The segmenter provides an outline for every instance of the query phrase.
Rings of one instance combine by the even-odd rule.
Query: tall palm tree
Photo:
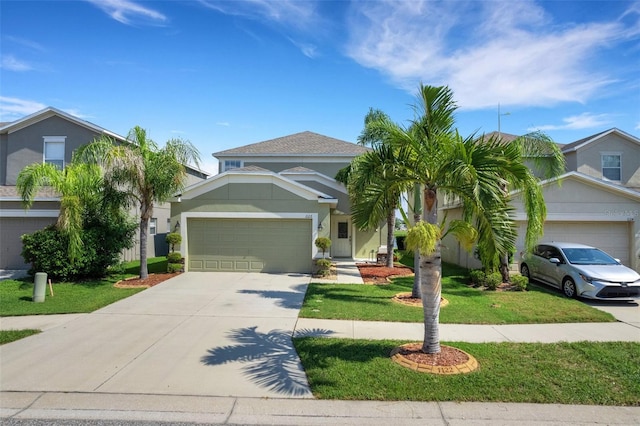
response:
[[[154,204],[164,202],[185,186],[186,180],[185,164],[193,163],[199,166],[200,154],[190,142],[179,139],[170,139],[162,149],[148,137],[145,129],[136,126],[129,133],[126,144],[116,144],[113,139],[103,136],[80,148],[77,153],[78,159],[93,164],[98,164],[103,167],[105,179],[112,187],[125,195],[130,204],[136,203],[140,212],[139,234],[140,238],[140,279],[148,278],[147,255],[147,245],[149,221],[153,215]]]
[[[95,166],[79,163],[73,161],[61,169],[51,163],[35,163],[25,167],[18,176],[16,184],[18,192],[27,208],[31,206],[39,189],[46,186],[51,187],[60,195],[60,210],[56,225],[58,229],[69,237],[68,253],[71,262],[75,261],[78,257],[83,245],[81,235],[83,224],[83,208],[97,204],[100,197],[102,182],[99,169]]]
[[[497,253],[509,252],[514,248],[516,234],[515,225],[510,215],[512,209],[504,195],[504,188],[511,183],[535,194],[531,186],[537,184],[516,146],[511,147],[495,142],[480,142],[474,135],[463,139],[454,128],[454,114],[457,107],[453,99],[453,92],[448,88],[421,85],[415,109],[415,117],[407,128],[382,120],[369,123],[371,130],[385,135],[401,154],[403,167],[397,169],[397,178],[414,184],[420,183],[423,193],[423,214],[420,222],[410,229],[406,242],[418,250],[421,279],[420,289],[423,305],[425,330],[422,350],[427,353],[436,353],[440,352],[439,331],[439,314],[441,295],[441,261],[440,242],[445,232],[455,232],[459,236],[475,237],[474,232],[470,232],[469,224],[473,224],[478,241],[488,245]],[[444,223],[438,221],[438,194],[453,197],[461,202],[463,213],[463,221]],[[525,205],[541,213],[540,199],[532,199],[533,203]]]

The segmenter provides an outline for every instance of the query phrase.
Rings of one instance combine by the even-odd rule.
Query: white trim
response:
[[[318,249],[315,245],[315,241],[318,236],[318,213],[308,213],[286,212],[279,213],[259,212],[184,212],[180,214],[180,232],[184,246],[181,249],[185,258],[185,271],[188,271],[189,260],[188,259],[189,254],[188,249],[188,219],[193,218],[218,219],[286,219],[311,220],[311,236],[312,260],[318,255]]]
[[[59,210],[39,209],[31,209],[27,210],[21,209],[0,209],[0,217],[59,217]]]
[[[197,183],[185,189],[179,196],[183,200],[189,200],[229,184],[234,183],[246,184],[261,183],[271,183],[304,199],[316,201],[324,203],[337,204],[337,200],[329,195],[308,187],[302,184],[270,171],[258,172],[240,172],[233,170],[228,172],[224,172],[209,179]],[[171,201],[178,201],[178,196]]]
[[[309,172],[287,172],[286,170],[279,173],[281,176],[285,176],[295,181],[308,180],[314,181],[329,187],[344,194],[348,194],[346,187],[341,183],[330,177],[318,172],[310,170]]]
[[[332,154],[328,153],[308,154],[291,154],[287,155],[279,154],[259,154],[249,153],[243,154],[239,154],[223,155],[219,157],[214,155],[214,157],[222,161],[226,159],[233,159],[242,158],[252,163],[274,163],[279,162],[295,164],[304,164],[304,162],[317,163],[344,163],[346,158],[355,158],[358,154]]]

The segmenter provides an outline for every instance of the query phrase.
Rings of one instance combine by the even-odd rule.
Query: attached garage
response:
[[[626,265],[630,265],[630,246],[629,248],[630,223],[626,222],[547,222],[545,225],[545,233],[543,241],[571,242],[584,244],[597,247],[606,252]]]
[[[276,273],[285,272],[310,273],[312,268],[312,221],[307,219],[224,219],[192,218],[187,221],[188,237],[188,271],[217,271],[262,272]]]

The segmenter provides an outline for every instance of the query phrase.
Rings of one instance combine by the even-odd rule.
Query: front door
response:
[[[332,221],[332,229],[331,236],[332,244],[331,249],[332,257],[351,257],[352,253],[351,249],[352,239],[351,221],[349,216],[342,216],[338,217],[334,217]]]

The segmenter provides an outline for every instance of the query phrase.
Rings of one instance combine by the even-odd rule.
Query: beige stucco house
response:
[[[314,243],[318,236],[330,237],[332,243],[329,255],[334,258],[373,259],[385,235],[385,228],[369,231],[358,231],[351,221],[349,199],[346,187],[332,178],[356,156],[367,150],[362,146],[307,131],[212,154],[219,160],[220,174],[187,188],[172,201],[171,214],[172,223],[177,224],[183,238],[181,250],[185,258],[185,269],[191,271],[312,272],[314,258],[322,257]]]
[[[566,157],[567,173],[555,179],[541,182],[547,210],[547,214],[542,241],[560,241],[581,243],[599,247],[612,255],[631,268],[640,271],[640,139],[622,131],[614,128],[563,146],[562,151]],[[480,262],[467,252],[452,238],[446,238],[443,242],[443,260],[471,268],[480,267]],[[514,192],[512,196],[518,230],[517,252],[513,259],[512,269],[517,270],[520,259],[519,253],[524,249],[524,236],[526,228],[526,217],[520,195]],[[442,206],[451,219],[459,217],[460,212],[456,205]]]

